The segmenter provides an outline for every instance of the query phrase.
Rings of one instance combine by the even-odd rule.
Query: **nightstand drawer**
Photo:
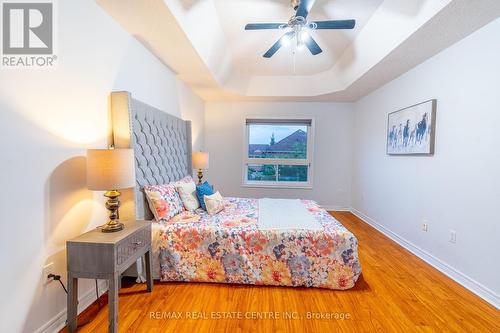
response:
[[[134,256],[136,252],[137,252],[145,247],[149,247],[151,243],[151,228],[145,228],[137,232],[124,239],[117,244],[116,252],[117,250],[116,259],[116,263],[118,266],[124,263],[130,258]]]

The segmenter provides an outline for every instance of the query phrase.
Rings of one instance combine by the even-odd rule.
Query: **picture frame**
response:
[[[434,155],[435,145],[435,136],[437,100],[431,99],[390,113],[388,114],[386,138],[386,155]]]

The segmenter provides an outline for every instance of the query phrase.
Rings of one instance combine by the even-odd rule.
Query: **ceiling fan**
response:
[[[286,31],[280,38],[262,57],[271,58],[281,47],[286,45],[293,41],[295,42],[298,48],[306,46],[314,56],[322,52],[321,48],[309,33],[309,31],[317,29],[353,29],[355,25],[355,20],[339,20],[317,21],[307,21],[307,17],[316,0],[291,0],[291,4],[295,11],[295,15],[291,17],[287,23],[250,23],[245,26],[245,30],[280,29]]]

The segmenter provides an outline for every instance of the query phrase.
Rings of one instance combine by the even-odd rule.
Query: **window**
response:
[[[246,150],[244,162],[244,185],[249,186],[278,187],[312,187],[312,170],[311,166],[313,149],[313,137],[312,132],[313,120],[309,118],[300,119],[276,118],[269,119],[249,118],[246,121]]]

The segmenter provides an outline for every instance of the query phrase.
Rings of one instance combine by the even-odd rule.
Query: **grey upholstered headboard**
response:
[[[133,195],[135,218],[150,220],[154,218],[149,208],[143,190],[144,185],[153,185],[164,184],[175,181],[192,174],[191,153],[192,153],[191,122],[183,120],[146,104],[133,98],[129,92],[111,92],[111,102],[113,133],[114,147],[119,148],[133,148],[136,162],[136,185]]]

